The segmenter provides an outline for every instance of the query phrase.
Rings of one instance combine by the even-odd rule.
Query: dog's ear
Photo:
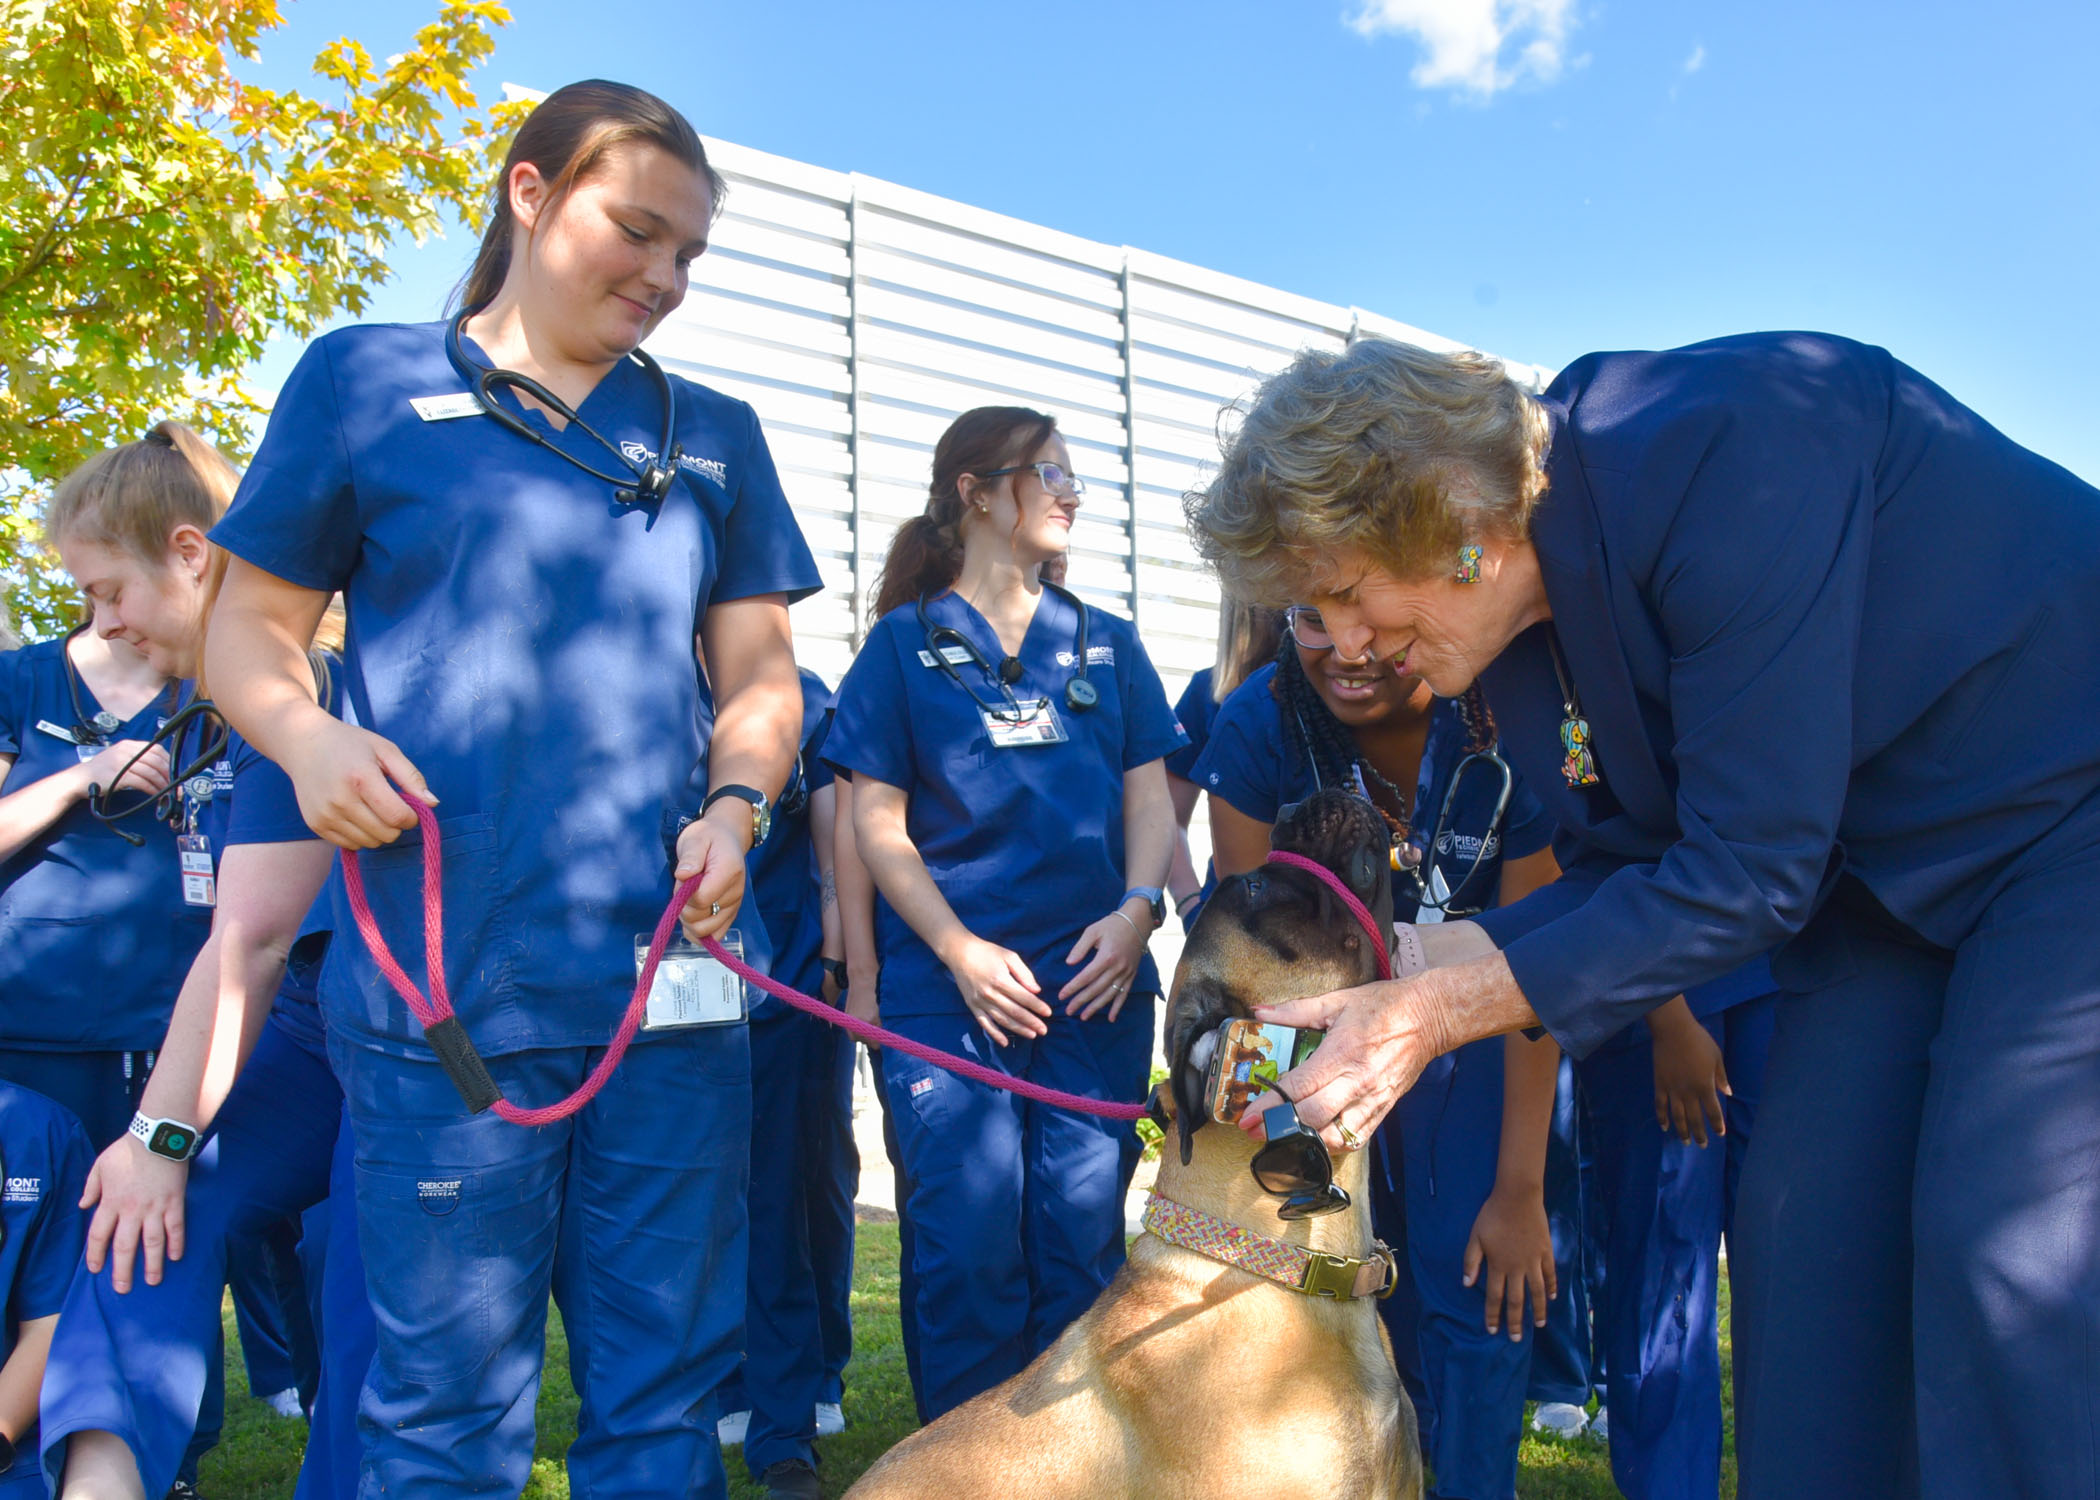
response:
[[[1155,1086],[1148,1097],[1145,1108],[1145,1116],[1153,1125],[1164,1133],[1176,1115],[1177,1107],[1169,1082],[1163,1081]]]

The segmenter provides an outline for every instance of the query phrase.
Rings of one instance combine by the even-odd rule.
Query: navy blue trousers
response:
[[[1588,1302],[1581,1284],[1581,1212],[1575,1173],[1574,1111],[1557,1102],[1554,1140],[1549,1144],[1547,1198],[1559,1283],[1543,1332],[1525,1319],[1519,1339],[1486,1331],[1484,1280],[1462,1285],[1464,1252],[1476,1220],[1494,1185],[1503,1108],[1504,1039],[1496,1036],[1469,1044],[1432,1063],[1379,1128],[1386,1154],[1397,1145],[1403,1163],[1406,1239],[1412,1273],[1419,1396],[1410,1385],[1438,1500],[1508,1500],[1514,1496],[1525,1399],[1586,1401]],[[1533,1386],[1534,1352],[1550,1341],[1558,1351],[1538,1389]],[[1389,1324],[1404,1375],[1408,1365],[1398,1349],[1410,1309],[1401,1308]],[[1374,1225],[1390,1244],[1394,1225],[1375,1221]]]
[[[1614,1481],[1628,1500],[1715,1500],[1719,1492],[1722,1445],[1721,1376],[1718,1341],[1718,1255],[1740,1162],[1751,1139],[1776,1000],[1765,996],[1701,1019],[1722,1048],[1733,1094],[1723,1101],[1729,1133],[1703,1149],[1661,1130],[1655,1118],[1653,1045],[1643,1024],[1637,1038],[1608,1045],[1578,1065],[1603,1213],[1603,1258],[1609,1270],[1596,1311],[1597,1336],[1608,1371],[1605,1386]]]
[[[1952,951],[1927,944],[1892,921],[1849,881],[1774,968],[1793,994],[1782,1000],[1754,1145],[1742,1181],[1732,1247],[1740,1495],[1746,1500],[1924,1496],[1929,1500],[2085,1500],[2100,1491],[2100,946],[2100,812],[2092,812],[2029,849],[1974,931]]]
[[[357,1212],[378,1339],[361,1406],[363,1500],[419,1500],[518,1493],[530,1477],[550,1289],[563,1316],[579,1407],[578,1434],[566,1457],[571,1493],[579,1500],[639,1494],[723,1498],[727,1484],[713,1427],[715,1389],[736,1369],[743,1333],[751,1108],[748,1030],[741,1024],[643,1036],[598,1097],[554,1126],[522,1128],[489,1113],[471,1115],[433,1056],[402,1057],[331,1030],[329,1049],[354,1126]],[[564,1047],[489,1058],[490,1072],[510,1100],[549,1104],[576,1088],[602,1052]]]
[[[883,1137],[886,1156],[892,1168],[899,1235],[899,1303],[900,1333],[917,1419],[922,1426],[932,1420],[927,1410],[919,1341],[918,1280],[915,1257],[915,1239],[910,1209],[911,1183],[897,1134],[895,1115],[886,1087],[882,1085],[883,1055],[878,1052],[872,1055],[877,1074],[876,1094],[883,1118]]]
[[[718,1400],[722,1411],[750,1409],[744,1455],[754,1474],[788,1458],[813,1462],[815,1404],[836,1399],[851,1344],[849,1304],[852,1251],[852,1185],[841,1186],[839,1147],[841,1110],[846,1149],[851,1150],[852,1038],[841,1029],[791,1008],[782,1007],[750,1025],[753,1108],[746,1354],[740,1377],[728,1382]]]
[[[266,1027],[191,1170],[185,1204],[186,1254],[168,1264],[161,1283],[117,1294],[108,1277],[77,1269],[55,1333],[41,1396],[40,1432],[44,1466],[55,1482],[63,1471],[65,1443],[74,1431],[97,1430],[115,1433],[129,1445],[150,1495],[166,1490],[182,1466],[214,1375],[223,1380],[224,1351],[220,1313],[229,1245],[329,1197],[342,1120],[340,1095],[325,1061],[273,1025]],[[326,1350],[313,1430],[326,1439],[330,1424],[324,1396],[359,1386],[370,1351],[354,1243],[336,1270],[352,1291],[335,1320],[342,1337]],[[346,1488],[310,1488],[303,1473],[300,1494],[343,1496]]]
[[[884,1081],[910,1186],[922,1403],[934,1418],[1019,1372],[1088,1308],[1125,1259],[1125,1198],[1141,1146],[1130,1124],[1037,1105],[890,1050],[884,1053]],[[902,1035],[1064,1091],[1119,1101],[1141,1099],[1149,1072],[1154,1007],[1147,1000],[1127,1003],[1118,1021],[1074,1021],[1059,1011],[1045,1036],[995,1048],[966,1013],[885,1018]]]

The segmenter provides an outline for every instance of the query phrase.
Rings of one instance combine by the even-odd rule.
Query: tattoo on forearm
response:
[[[821,888],[821,907],[827,910],[837,904],[837,894],[835,873],[827,872],[823,878]]]

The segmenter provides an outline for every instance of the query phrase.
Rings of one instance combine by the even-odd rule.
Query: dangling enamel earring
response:
[[[1459,549],[1459,560],[1455,575],[1456,581],[1462,584],[1473,584],[1480,581],[1483,556],[1482,546],[1475,544],[1463,544]]]

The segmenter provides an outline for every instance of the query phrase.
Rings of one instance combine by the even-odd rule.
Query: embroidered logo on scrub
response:
[[[1110,645],[1092,645],[1087,648],[1088,665],[1113,665],[1115,660],[1114,647]],[[1070,667],[1076,664],[1076,653],[1070,650],[1061,650],[1056,653],[1055,660],[1059,666]]]
[[[929,1091],[935,1086],[936,1080],[930,1076],[916,1081],[911,1084],[908,1091],[909,1097],[915,1099]]]
[[[4,1196],[0,1196],[0,1201],[10,1204],[33,1204],[39,1202],[43,1195],[42,1179],[38,1177],[10,1176],[5,1179]]]
[[[460,1202],[462,1179],[439,1179],[435,1180],[420,1180],[417,1184],[418,1200],[424,1212],[433,1216],[445,1216],[455,1211]]]
[[[723,460],[699,458],[681,453],[678,460],[681,467],[708,479],[727,490],[726,464]],[[625,440],[620,445],[621,451],[629,461],[638,465],[654,462],[657,455],[635,440]]]

